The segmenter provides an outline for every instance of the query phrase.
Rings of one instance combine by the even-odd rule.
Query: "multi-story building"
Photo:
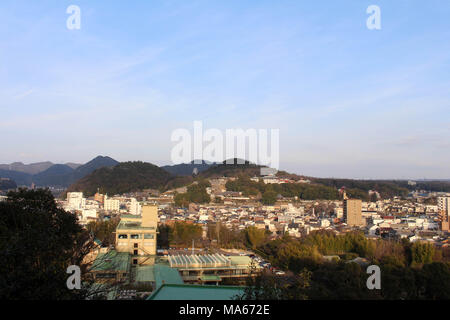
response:
[[[365,223],[363,223],[362,214],[362,201],[359,199],[344,199],[343,207],[344,219],[348,226],[361,226]]]
[[[450,196],[444,196],[442,197],[438,197],[437,200],[438,204],[438,208],[441,219],[441,230],[445,231],[449,231],[450,230],[449,226],[450,218]]]
[[[67,194],[67,203],[68,207],[72,210],[79,210],[83,209],[86,203],[86,199],[84,198],[83,197],[83,193],[81,192],[70,192],[68,193]]]
[[[108,198],[105,194],[103,206],[104,204],[104,210],[109,211],[119,211],[120,207],[120,200],[116,199],[108,199]]]
[[[131,200],[129,204],[129,210],[132,215],[141,215],[142,208],[140,204],[135,198],[131,198]]]
[[[116,229],[116,252],[129,252],[132,256],[132,261],[133,265],[150,264],[154,263],[154,257],[156,254],[156,244],[158,216],[158,211],[157,206],[142,206],[142,216],[128,215],[122,215],[119,223]]]

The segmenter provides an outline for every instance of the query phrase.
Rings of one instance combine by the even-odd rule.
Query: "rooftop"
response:
[[[91,268],[91,271],[124,271],[128,272],[130,264],[130,254],[126,252],[119,252],[112,250],[106,253],[99,253],[96,258]]]
[[[118,225],[117,228],[117,230],[127,230],[131,229],[150,230],[155,230],[156,232],[156,228],[154,227],[142,227],[140,221],[133,221],[125,220],[121,220]]]

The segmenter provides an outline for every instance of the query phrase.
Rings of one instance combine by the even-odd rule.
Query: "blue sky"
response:
[[[276,1],[255,0],[155,1],[39,1],[3,0],[0,4],[0,126],[1,144],[0,163],[49,161],[58,162],[85,162],[99,154],[108,155],[120,161],[141,160],[161,165],[170,163],[171,133],[178,128],[192,129],[194,120],[202,120],[204,128],[280,129],[280,168],[305,175],[362,178],[450,178],[450,2],[443,0],[420,1],[416,0]],[[67,7],[73,3],[81,8],[81,30],[66,29]],[[381,30],[368,30],[366,8],[373,3],[381,8]]]

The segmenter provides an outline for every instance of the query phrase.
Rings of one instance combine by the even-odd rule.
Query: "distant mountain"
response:
[[[67,187],[71,180],[71,178],[75,170],[69,166],[60,164],[57,164],[52,166],[48,169],[44,171],[33,176],[33,182],[39,187],[44,186],[50,186]]]
[[[6,170],[0,169],[0,178],[7,178],[13,180],[20,186],[30,186],[32,182],[32,175],[27,173],[16,171]]]
[[[79,191],[83,192],[86,196],[90,196],[96,193],[98,187],[102,193],[106,193],[110,195],[119,194],[147,189],[160,189],[164,187],[171,181],[175,179],[170,173],[159,167],[150,163],[138,162],[125,162],[120,163],[113,167],[104,167],[97,170],[86,176],[69,187],[67,192]]]
[[[18,188],[17,187],[17,185],[15,181],[10,179],[2,178],[4,179],[0,179],[0,190],[2,191],[6,191],[10,190]]]
[[[37,174],[46,170],[52,166],[54,164],[51,162],[44,162],[34,163],[27,165],[26,165],[21,162],[13,162],[15,163],[7,164],[0,164],[0,169],[4,170],[21,172],[26,173],[32,175]]]
[[[119,164],[119,162],[109,157],[105,156],[97,156],[97,157],[85,164],[79,167],[74,171],[72,176],[68,184],[69,185],[86,176],[98,169],[105,167],[112,167],[118,164]]]
[[[195,164],[193,160],[191,163],[185,164],[171,165],[173,166],[167,165],[160,168],[162,168],[170,173],[174,175],[183,176],[192,176],[196,168],[198,173],[202,172],[208,169],[215,164],[207,162],[202,160],[203,161],[199,164]]]
[[[117,165],[119,162],[109,157],[98,156],[89,162],[74,169],[67,165],[55,165],[51,167],[47,170],[38,174],[38,175],[33,176],[33,182],[38,186],[48,186],[67,187],[98,169],[105,167],[111,167]]]
[[[50,162],[36,164],[24,165],[18,162],[10,165],[0,165],[3,167],[7,166],[13,168],[17,168],[21,170],[36,171],[45,168],[45,169],[35,174],[31,174],[24,172],[5,169],[0,169],[0,178],[8,178],[14,180],[20,186],[29,186],[33,183],[40,187],[61,187],[65,188],[99,168],[113,166],[120,163],[109,157],[99,156],[83,165],[75,164],[77,163],[59,164],[54,165]]]
[[[68,162],[70,163],[65,163],[65,165],[66,165],[72,168],[72,169],[76,169],[81,166],[83,165],[81,164],[76,163],[72,163]]]

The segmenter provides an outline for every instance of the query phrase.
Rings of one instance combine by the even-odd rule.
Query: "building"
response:
[[[107,195],[105,195],[103,205],[104,203],[104,210],[107,211],[119,211],[120,207],[120,201],[117,199],[108,199]]]
[[[443,197],[438,197],[437,199],[438,205],[438,209],[441,221],[441,230],[444,231],[448,231],[450,230],[449,226],[450,218],[450,196],[445,196]]]
[[[362,226],[363,224],[362,213],[362,201],[359,199],[344,199],[343,207],[344,219],[348,226]]]
[[[116,229],[116,250],[119,252],[129,252],[132,256],[132,261],[133,265],[150,264],[154,262],[154,257],[156,254],[156,245],[158,214],[157,206],[142,206],[142,216],[128,215],[122,215],[119,223]]]
[[[126,252],[118,252],[115,250],[104,252],[100,252],[97,256],[95,260],[90,269],[90,273],[92,276],[94,281],[98,282],[113,281],[120,282],[124,281],[128,278],[130,271],[130,254]]]
[[[243,280],[251,275],[252,275],[252,260],[247,256],[227,256],[220,254],[211,254],[207,255],[173,255],[168,257],[170,267],[178,269],[182,278],[185,283],[198,284],[219,284],[222,280],[227,279]],[[260,269],[259,265],[254,268]]]
[[[71,192],[67,193],[67,204],[70,210],[79,210],[83,209],[86,203],[86,199],[84,198],[83,197],[83,193],[81,192]]]
[[[141,215],[142,208],[140,204],[135,198],[131,198],[130,205],[129,203],[129,208],[130,214],[135,215]]]
[[[94,200],[97,201],[102,204],[104,203],[104,197],[105,197],[104,195],[99,193],[98,191],[94,196]]]

